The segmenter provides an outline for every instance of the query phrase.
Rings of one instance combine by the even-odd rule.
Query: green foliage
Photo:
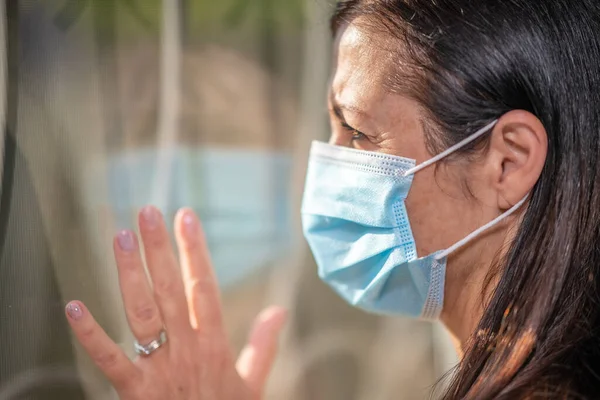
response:
[[[233,4],[231,4],[225,20],[229,26],[233,27],[238,26],[246,20],[253,20],[265,24],[279,25],[277,28],[291,24],[297,26],[303,20],[304,0],[232,0]]]
[[[136,0],[66,0],[62,6],[58,9],[54,19],[55,24],[66,31],[79,21],[86,12],[92,12],[93,18],[98,24],[97,28],[102,31],[108,30],[114,27],[116,14],[123,12],[132,17],[148,31],[157,31],[160,24],[159,15],[161,5],[160,0],[144,0],[143,2]]]
[[[182,7],[182,13],[190,33],[201,33],[206,30],[235,30],[245,28],[271,31],[275,30],[280,31],[296,30],[302,25],[304,5],[305,1],[317,1],[315,0],[163,0],[167,1],[179,1]],[[56,11],[54,21],[57,26],[66,31],[79,22],[87,13],[91,13],[91,17],[98,32],[106,32],[109,37],[117,25],[117,15],[120,20],[131,20],[137,27],[119,23],[119,36],[134,34],[142,28],[141,32],[156,34],[160,32],[162,4],[162,0],[54,0]]]

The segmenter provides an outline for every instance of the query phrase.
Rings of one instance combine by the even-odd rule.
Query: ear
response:
[[[529,193],[537,182],[544,167],[547,154],[548,142],[546,130],[539,119],[529,112],[521,110],[514,110],[503,115],[493,129],[488,153],[487,168],[492,185],[496,193],[498,208],[503,211],[514,205]]]

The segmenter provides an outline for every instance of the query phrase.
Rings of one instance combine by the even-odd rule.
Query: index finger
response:
[[[222,316],[220,294],[215,274],[211,264],[209,252],[204,234],[197,217],[191,209],[183,209],[178,212],[175,222],[175,228],[177,243],[180,255],[182,273],[190,314],[190,321],[194,329],[217,335],[222,334],[224,330]]]

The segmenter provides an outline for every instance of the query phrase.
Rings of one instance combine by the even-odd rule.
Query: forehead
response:
[[[411,152],[411,140],[422,142],[422,123],[425,113],[417,101],[409,95],[410,90],[390,90],[391,77],[395,86],[398,79],[408,89],[410,79],[405,66],[402,51],[394,50],[394,43],[386,43],[353,22],[341,29],[336,38],[334,53],[334,67],[330,98],[334,100],[337,106],[351,111],[343,115],[348,124],[361,131],[372,134],[378,139],[394,140],[395,145],[401,146],[405,150],[405,154],[419,154],[415,151]],[[407,135],[403,132],[419,133],[417,135]]]
[[[333,76],[331,87],[333,96],[342,103],[352,103],[364,109],[370,103],[382,100],[386,94],[385,83],[386,75],[390,61],[390,52],[383,49],[373,37],[355,23],[351,23],[341,28],[336,38],[334,45]]]

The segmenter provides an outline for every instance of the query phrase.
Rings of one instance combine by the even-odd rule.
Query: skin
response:
[[[115,239],[114,249],[126,312],[132,332],[142,344],[156,338],[163,326],[168,333],[169,341],[150,356],[131,361],[106,334],[81,302],[73,301],[67,307],[67,317],[78,340],[115,387],[121,399],[239,400],[260,398],[276,352],[278,335],[285,321],[285,310],[275,307],[267,309],[259,316],[246,348],[236,363],[224,332],[219,294],[200,222],[190,209],[181,210],[175,220],[175,234],[180,256],[178,261],[170,244],[164,222],[158,210],[149,206],[140,213],[139,225],[152,288],[145,276],[137,238],[132,232],[121,232]],[[419,257],[450,246],[509,209],[530,192],[540,176],[547,155],[547,135],[540,121],[527,111],[514,110],[502,116],[489,134],[489,147],[485,153],[471,160],[456,158],[425,169],[416,174],[406,203]],[[424,111],[410,96],[390,94],[383,83],[390,68],[389,53],[383,52],[357,20],[340,31],[335,44],[334,69],[329,102],[333,144],[416,159],[418,164],[434,156],[427,149],[423,127]],[[510,242],[521,219],[517,213],[449,257],[447,268],[444,309],[440,317],[460,347],[475,330],[486,301],[483,284],[494,259]],[[472,195],[464,193],[464,182],[468,183]]]
[[[490,144],[486,152],[471,160],[456,158],[442,161],[415,174],[406,205],[419,257],[448,248],[475,230],[496,218],[527,196],[539,178],[545,162],[547,151],[547,137],[545,129],[537,117],[525,111],[515,110],[502,116],[489,134]],[[378,45],[378,40],[361,27],[361,19],[341,29],[337,38],[334,59],[334,71],[329,100],[332,135],[330,140],[332,144],[416,159],[417,165],[436,155],[429,153],[423,126],[425,112],[419,104],[408,96],[393,94],[386,90],[385,80],[391,69],[389,53]],[[457,341],[459,350],[476,328],[486,301],[483,284],[495,258],[508,246],[519,223],[521,213],[517,213],[453,254],[448,258],[445,292],[445,302],[441,317],[442,321]],[[473,196],[463,189],[466,181]]]
[[[144,344],[157,338],[163,326],[168,334],[168,342],[148,357],[139,357],[132,362],[106,334],[81,302],[73,301],[66,306],[67,317],[76,337],[95,363],[111,382],[122,400],[160,399],[187,400],[195,399],[210,400],[253,400],[261,398],[264,385],[276,353],[278,336],[285,322],[286,311],[277,307],[271,307],[262,312],[257,319],[247,345],[236,362],[224,329],[218,288],[211,265],[204,235],[196,215],[189,209],[180,210],[175,221],[175,231],[180,260],[175,257],[162,216],[155,207],[147,207],[140,213],[139,224],[147,265],[153,284],[151,288],[145,274],[137,238],[133,232],[123,231],[115,238],[114,251],[119,274],[119,280],[129,324],[138,341]]]

